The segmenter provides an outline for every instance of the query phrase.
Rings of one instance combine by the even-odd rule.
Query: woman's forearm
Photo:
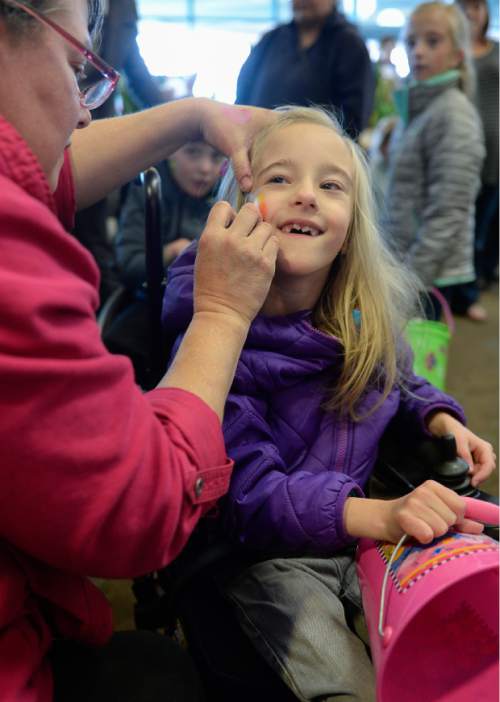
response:
[[[100,199],[112,190],[136,176],[140,171],[165,159],[187,141],[203,139],[231,159],[235,173],[241,188],[245,191],[251,190],[252,178],[248,154],[252,140],[256,133],[276,119],[276,113],[261,108],[229,105],[204,98],[187,98],[158,106],[145,111],[126,116],[97,121],[86,128],[73,133],[72,154],[77,203],[78,208],[85,207]]]
[[[176,387],[189,391],[198,396],[208,404],[222,420],[225,402],[233,379],[239,357],[248,332],[249,325],[234,316],[221,313],[199,313],[194,316],[170,368],[166,375],[160,383],[158,387]]]
[[[142,170],[165,159],[190,138],[199,138],[199,113],[203,99],[195,98],[188,98],[162,105],[130,115],[95,121],[85,129],[77,130],[73,133],[71,150],[77,202],[78,209],[86,207],[102,198],[114,189],[131,180]]]

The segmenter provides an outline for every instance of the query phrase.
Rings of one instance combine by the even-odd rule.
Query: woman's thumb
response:
[[[252,187],[252,179],[250,166],[247,149],[243,147],[234,152],[231,156],[234,173],[240,187],[243,192],[249,192]]]

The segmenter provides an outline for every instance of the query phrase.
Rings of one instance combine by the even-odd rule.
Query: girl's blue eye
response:
[[[269,180],[269,183],[283,183],[285,182],[285,178],[283,176],[277,175],[276,176],[272,176]]]
[[[322,184],[320,188],[327,190],[341,190],[343,189],[342,185],[336,182],[330,181],[327,182]]]

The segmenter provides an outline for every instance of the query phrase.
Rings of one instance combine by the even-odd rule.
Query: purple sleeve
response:
[[[408,354],[405,360],[404,383],[401,389],[401,397],[399,409],[395,421],[402,430],[412,435],[424,434],[430,436],[425,425],[425,420],[430,413],[437,411],[444,411],[466,425],[466,418],[462,407],[454,398],[434,386],[421,376],[417,376],[411,371],[412,355],[408,348]]]
[[[236,462],[226,503],[226,515],[229,527],[239,542],[253,549],[289,553],[331,554],[354,540],[345,531],[343,521],[344,502],[349,495],[364,496],[361,487],[347,475],[333,470],[312,473],[302,469],[289,473],[282,460],[265,418],[265,405],[254,398],[230,395],[226,409],[224,433],[228,455]]]

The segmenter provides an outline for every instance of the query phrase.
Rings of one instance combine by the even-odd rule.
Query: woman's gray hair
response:
[[[28,14],[12,5],[6,0],[0,0],[0,18],[7,22],[9,29],[15,34],[21,35],[25,32],[27,27],[33,29],[33,23],[37,21]],[[95,42],[99,35],[102,22],[102,0],[87,0],[88,10],[88,29]],[[58,0],[32,0],[28,3],[22,3],[32,7],[42,14],[49,14],[59,9],[60,5]]]

